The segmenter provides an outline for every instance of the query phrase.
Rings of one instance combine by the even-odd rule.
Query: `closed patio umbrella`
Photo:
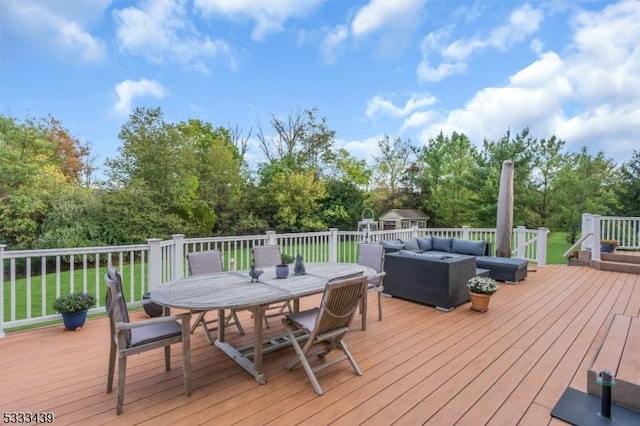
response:
[[[513,224],[513,182],[514,168],[512,160],[507,160],[503,162],[500,181],[497,209],[496,236],[496,256],[510,258],[511,256],[511,244]]]

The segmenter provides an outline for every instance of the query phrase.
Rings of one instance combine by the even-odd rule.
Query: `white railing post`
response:
[[[274,231],[266,231],[267,239],[266,245],[276,245],[276,232]]]
[[[410,232],[411,237],[409,238],[418,238],[419,236],[418,229],[417,225],[412,225],[411,228],[411,234]]]
[[[3,255],[6,245],[0,244],[0,265],[1,269],[0,282],[0,339],[6,336],[4,329],[4,260]]]
[[[593,233],[591,238],[592,242],[592,261],[601,261],[601,253],[600,255],[601,250],[600,246],[601,232],[601,215],[593,214],[592,217],[592,233]]]
[[[161,282],[162,270],[162,252],[160,244],[162,240],[157,238],[150,239],[146,239],[149,246],[149,262],[148,285],[149,290],[153,290],[159,286]]]
[[[329,245],[328,249],[329,251],[328,256],[329,262],[338,262],[338,228],[330,228],[329,231],[330,232],[329,239]]]
[[[523,226],[518,226],[516,229],[516,257],[521,258],[526,258],[526,228]]]
[[[536,258],[537,266],[543,267],[546,266],[547,250],[547,246],[548,228],[542,227],[537,229],[537,242],[536,249],[537,247]]]
[[[462,239],[467,240],[471,239],[470,238],[470,227],[466,225],[462,227]]]
[[[173,234],[172,237],[174,241],[173,260],[173,279],[176,280],[184,277],[184,234]]]
[[[581,228],[581,237],[586,235],[592,232],[592,215],[588,213],[582,213]],[[588,239],[585,239],[581,244],[581,250],[586,250],[590,248]]]

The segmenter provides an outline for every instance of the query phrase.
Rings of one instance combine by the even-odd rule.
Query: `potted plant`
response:
[[[614,239],[608,239],[606,240],[601,240],[601,251],[607,253],[613,253],[615,250],[619,245],[618,241]]]
[[[293,261],[293,257],[290,255],[286,254],[282,254],[282,263],[278,265],[276,265],[276,277],[280,279],[283,279],[288,277],[289,273],[289,264]]]
[[[491,278],[478,276],[472,278],[468,281],[467,286],[469,288],[471,301],[472,303],[471,308],[480,312],[487,312],[490,298],[498,289],[498,286],[495,280]]]
[[[54,309],[62,315],[64,325],[67,330],[76,330],[82,327],[85,323],[88,309],[94,305],[95,301],[94,296],[81,292],[68,294],[59,297],[54,303]]]

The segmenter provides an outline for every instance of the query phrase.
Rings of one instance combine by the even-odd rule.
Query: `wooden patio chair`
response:
[[[208,251],[192,252],[187,254],[187,258],[190,272],[192,276],[223,272],[223,268],[222,253],[218,250],[206,250]],[[191,333],[193,333],[198,325],[202,325],[205,335],[205,337],[209,344],[213,343],[211,332],[217,331],[217,327],[210,327],[211,324],[218,324],[219,320],[216,313],[216,317],[212,319],[204,318],[209,311],[199,312],[196,319],[191,326]],[[225,325],[234,325],[237,327],[239,334],[244,335],[244,331],[235,310],[231,310],[229,314],[225,319]]]
[[[357,263],[364,266],[370,267],[376,271],[377,275],[369,278],[368,285],[364,293],[361,302],[361,306],[362,330],[366,330],[367,322],[367,307],[368,291],[373,290],[377,294],[378,304],[378,317],[381,321],[383,316],[382,309],[382,299],[384,270],[384,248],[382,244],[374,243],[361,243],[359,246],[359,255]]]
[[[117,413],[121,414],[123,410],[124,395],[127,360],[127,356],[158,348],[164,347],[165,357],[165,369],[170,371],[170,345],[176,343],[182,343],[182,348],[184,383],[184,390],[186,395],[191,395],[190,333],[189,329],[190,313],[185,313],[178,315],[156,317],[151,319],[134,323],[130,322],[125,298],[122,289],[122,279],[120,273],[109,265],[105,278],[107,287],[106,302],[107,313],[110,319],[111,339],[107,385],[107,393],[112,392],[116,355],[118,356]]]
[[[263,245],[259,246],[254,246],[252,249],[254,264],[256,268],[276,266],[282,264],[282,257],[280,247],[277,245]],[[283,315],[285,312],[292,313],[293,309],[289,300],[281,303],[270,304],[265,312],[264,318],[265,326],[269,327],[268,317],[269,318]],[[274,313],[269,314],[268,311],[277,311]]]
[[[287,370],[292,370],[297,364],[301,363],[316,393],[322,395],[323,391],[314,373],[347,359],[357,375],[363,375],[361,371],[343,339],[347,333],[361,299],[367,287],[367,276],[360,277],[331,281],[326,286],[320,307],[296,313],[285,315],[282,321],[296,353],[296,357],[286,364]],[[334,349],[340,349],[344,354],[337,358],[312,367],[309,362],[310,350],[317,345],[324,345],[323,350],[317,354],[321,359]],[[304,341],[302,347],[297,339]],[[298,337],[300,332],[304,333],[302,337]]]

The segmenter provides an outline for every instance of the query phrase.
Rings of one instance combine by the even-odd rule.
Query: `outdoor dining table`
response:
[[[330,263],[305,263],[306,274],[302,275],[295,275],[291,272],[286,279],[276,278],[275,267],[265,267],[257,282],[252,282],[249,271],[231,271],[212,274],[192,276],[168,282],[150,292],[150,297],[153,302],[167,307],[199,311],[218,310],[218,318],[224,318],[226,309],[249,310],[254,315],[254,341],[252,345],[236,347],[226,341],[224,321],[219,322],[216,339],[214,344],[252,375],[259,384],[266,384],[266,377],[262,368],[262,358],[264,354],[280,349],[291,344],[288,337],[284,336],[263,341],[263,324],[265,312],[269,304],[294,299],[294,311],[299,309],[298,301],[300,297],[321,293],[329,280],[365,275],[374,276],[377,272],[371,268],[357,264],[328,262]]]

